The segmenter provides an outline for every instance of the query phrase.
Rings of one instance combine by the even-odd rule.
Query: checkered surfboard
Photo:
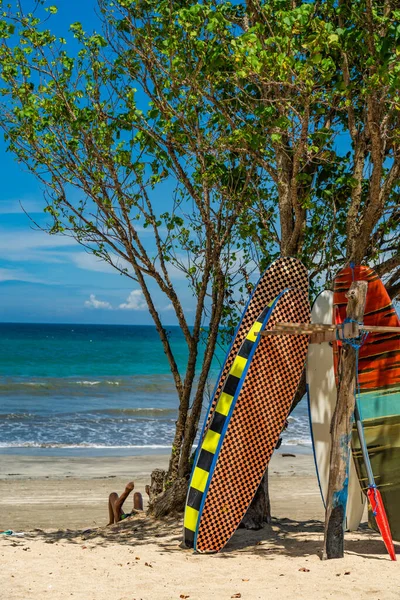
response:
[[[283,290],[291,288],[297,289],[308,296],[309,283],[307,270],[298,259],[291,257],[278,258],[272,263],[260,278],[243,312],[241,320],[234,334],[232,343],[229,349],[212,395],[200,437],[202,440],[211,420],[223,386],[237,354],[251,326],[267,305],[273,301]]]
[[[184,518],[184,541],[186,546],[193,547],[200,511],[204,496],[204,491],[207,486],[213,464],[222,438],[221,433],[230,417],[236,400],[245,378],[246,368],[250,362],[259,341],[258,334],[266,321],[276,301],[276,300],[268,304],[252,325],[236,356],[226,379],[214,411],[208,428],[200,444],[197,452],[188,490]]]
[[[306,336],[259,337],[258,343],[244,375],[244,379],[230,417],[221,432],[221,438],[203,491],[194,539],[194,548],[200,552],[216,552],[222,549],[239,525],[258,487],[272,454],[284,424],[300,379],[307,352],[308,340]],[[263,326],[273,327],[276,322],[310,322],[310,309],[307,295],[301,290],[286,290],[277,301]]]

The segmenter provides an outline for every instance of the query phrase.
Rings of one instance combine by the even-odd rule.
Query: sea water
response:
[[[149,326],[29,324],[0,323],[0,453],[13,453],[59,455],[95,455],[168,453],[173,440],[178,403],[177,395],[167,359],[155,328]],[[310,439],[306,404],[303,400],[289,419],[289,426],[283,435],[284,444],[310,446]],[[184,374],[187,357],[187,349],[183,334],[178,327],[169,327],[168,334],[180,371]],[[226,349],[220,345],[215,355],[208,383],[204,412],[223,361]]]

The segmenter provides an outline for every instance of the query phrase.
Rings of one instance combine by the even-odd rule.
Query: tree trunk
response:
[[[158,497],[163,493],[164,487],[164,483],[166,475],[166,471],[161,469],[155,469],[151,474],[151,481],[150,485],[146,485],[145,490],[148,496],[149,496],[148,513],[152,514],[154,507]]]
[[[291,414],[296,407],[303,398],[305,395],[307,391],[306,380],[306,368],[304,368],[301,377],[298,387],[291,406],[289,414]]]
[[[146,486],[146,491],[149,496],[149,504],[147,513],[157,518],[162,518],[171,515],[178,515],[184,511],[188,485],[188,478],[178,478],[165,488],[166,472],[160,469],[155,469],[151,475],[151,482],[150,486]]]
[[[178,478],[158,497],[153,507],[152,513],[155,518],[162,518],[166,516],[181,514],[184,510],[188,486],[188,480],[185,478]]]
[[[331,430],[332,442],[330,460],[330,473],[326,507],[324,545],[322,559],[342,558],[344,554],[344,535],[346,508],[348,492],[348,482],[349,462],[351,450],[351,435],[355,403],[356,369],[356,349],[348,343],[343,342],[340,355],[338,393],[336,406],[332,421]],[[352,283],[348,293],[347,318],[360,322],[363,318],[368,284],[364,281],[357,281]]]
[[[257,530],[262,528],[265,523],[270,524],[271,522],[271,515],[268,482],[268,467],[264,474],[259,487],[240,525],[241,528],[245,528],[249,530]]]

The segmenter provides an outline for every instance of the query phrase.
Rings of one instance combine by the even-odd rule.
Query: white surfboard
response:
[[[307,378],[311,431],[313,443],[314,456],[321,493],[324,504],[328,489],[331,441],[330,428],[336,402],[337,392],[334,370],[333,351],[332,346],[327,342],[319,344],[310,344],[307,359]],[[348,499],[346,513],[347,529],[351,531],[358,528],[364,511],[365,497],[360,486],[353,459],[351,457],[348,490]],[[318,323],[333,324],[333,291],[324,291],[315,300],[311,314],[311,323]]]

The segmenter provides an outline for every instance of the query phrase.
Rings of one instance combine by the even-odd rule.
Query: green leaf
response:
[[[322,58],[322,54],[320,53],[316,53],[311,56],[311,62],[314,64],[319,64],[321,62]]]

